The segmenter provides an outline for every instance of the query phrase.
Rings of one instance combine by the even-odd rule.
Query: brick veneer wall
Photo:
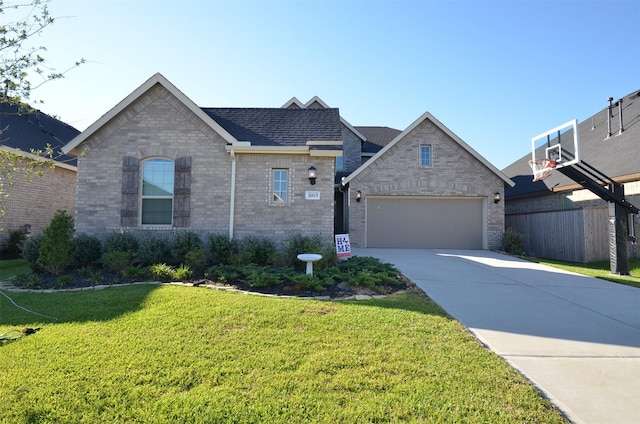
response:
[[[487,243],[489,249],[500,249],[502,235],[504,231],[504,202],[494,203],[492,199],[495,192],[504,193],[504,181],[475,158],[430,121],[425,120],[403,139],[386,152],[350,182],[350,231],[351,242],[354,247],[365,246],[367,195],[386,196],[410,195],[415,196],[434,196],[487,197]],[[426,168],[419,166],[420,148],[424,143],[432,146],[432,167]],[[363,200],[359,203],[355,201],[355,193],[358,189],[363,193]]]
[[[53,169],[47,168],[43,169],[44,176],[30,175],[31,182],[25,180],[23,173],[19,172],[15,175],[14,185],[5,184],[5,193],[9,196],[2,199],[2,207],[5,211],[5,215],[0,220],[0,244],[4,246],[9,236],[11,231],[22,230],[25,224],[31,225],[31,234],[36,235],[41,233],[50,223],[57,210],[64,210],[73,217],[75,208],[76,182],[76,170],[64,168],[58,166]]]
[[[343,172],[354,172],[361,164],[361,140],[349,129],[346,126],[342,125],[343,148],[344,166]]]
[[[190,227],[184,229],[207,233],[228,234],[229,226],[232,159],[225,149],[227,142],[163,88],[155,86],[108,123],[82,145],[83,156],[78,161],[78,193],[76,226],[78,230],[101,236],[120,229],[122,174],[123,156],[133,156],[141,160],[150,157],[164,157],[174,160],[181,157],[191,157]],[[281,239],[296,232],[321,233],[331,237],[333,229],[333,192],[334,158],[312,158],[303,155],[281,156],[236,154],[237,168],[234,238],[257,234]],[[271,167],[289,168],[290,172],[292,203],[286,207],[274,206],[269,203]],[[317,168],[318,179],[316,185],[310,187],[307,170],[312,164]],[[304,194],[309,189],[321,191],[321,199],[317,201],[304,201]],[[167,231],[166,228],[138,227],[128,230],[139,231]]]

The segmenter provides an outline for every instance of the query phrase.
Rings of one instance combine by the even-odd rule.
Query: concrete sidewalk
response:
[[[606,424],[640,423],[640,289],[574,274],[489,251],[388,249],[356,249],[352,254],[375,257],[393,264],[452,316],[464,325],[486,345],[529,379],[575,423]]]

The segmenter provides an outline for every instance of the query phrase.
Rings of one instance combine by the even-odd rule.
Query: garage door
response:
[[[400,197],[367,197],[367,216],[366,221],[367,247],[418,248],[482,249],[484,237],[485,203],[484,198]]]

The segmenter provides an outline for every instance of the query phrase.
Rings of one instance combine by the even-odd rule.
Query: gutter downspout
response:
[[[233,239],[234,227],[235,204],[236,178],[236,161],[235,152],[232,146],[230,151],[231,165],[231,178],[230,199],[229,222],[229,240]]]

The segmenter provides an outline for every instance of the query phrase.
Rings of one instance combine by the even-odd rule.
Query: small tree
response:
[[[58,274],[71,264],[73,257],[73,246],[74,220],[65,210],[58,210],[52,220],[49,226],[43,232],[43,239],[39,249],[39,253],[38,264],[47,272],[54,274]]]

